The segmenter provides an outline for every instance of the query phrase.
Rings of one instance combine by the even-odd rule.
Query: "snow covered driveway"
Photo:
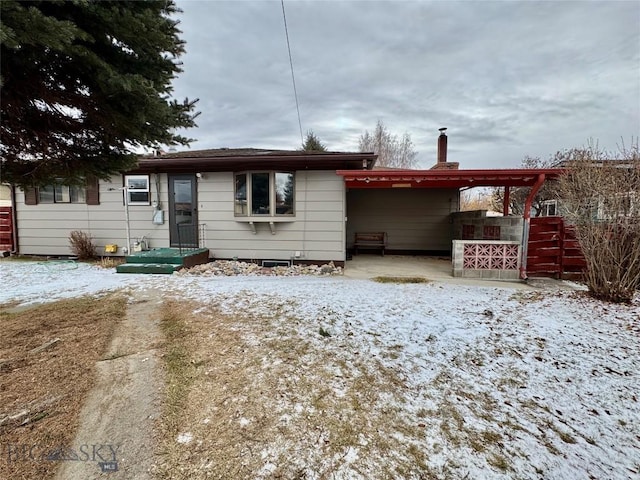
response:
[[[384,371],[393,372],[396,388],[373,400],[369,413],[372,419],[393,407],[397,420],[386,439],[396,449],[385,458],[374,458],[376,437],[363,432],[357,443],[348,445],[339,461],[319,458],[323,449],[297,450],[298,464],[308,478],[319,478],[323,462],[334,462],[333,478],[382,478],[385,464],[401,457],[414,467],[396,473],[396,478],[421,478],[620,479],[640,478],[640,305],[620,306],[600,303],[573,292],[528,291],[438,284],[397,285],[341,278],[282,277],[213,277],[120,275],[88,266],[64,271],[25,262],[0,262],[0,301],[43,301],[125,287],[152,286],[166,290],[167,295],[195,300],[238,316],[256,315],[267,320],[272,332],[251,341],[266,342],[286,336],[310,343],[309,358],[322,355],[327,369],[333,372],[326,386],[340,399],[364,367],[374,377]],[[276,438],[260,452],[265,467],[255,477],[266,478],[287,453],[287,443]],[[278,414],[294,423],[313,413],[313,404],[302,400],[273,402]]]

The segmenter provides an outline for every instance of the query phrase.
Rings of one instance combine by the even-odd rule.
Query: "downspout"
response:
[[[17,254],[19,251],[19,246],[18,239],[19,241],[18,232],[17,216],[16,207],[16,194],[14,185],[10,185],[11,193],[11,202],[12,222],[12,226],[13,248],[10,253],[13,254]]]
[[[536,182],[532,187],[525,203],[523,215],[523,226],[522,245],[521,254],[520,277],[521,280],[526,280],[527,278],[526,272],[527,266],[528,242],[530,227],[530,214],[532,202],[545,180],[545,173],[540,173]]]

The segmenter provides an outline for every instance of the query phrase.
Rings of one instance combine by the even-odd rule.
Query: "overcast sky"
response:
[[[560,2],[456,2],[284,1],[303,131],[312,129],[331,151],[358,151],[358,137],[381,119],[394,134],[411,133],[421,167],[428,168],[435,162],[438,127],[448,127],[450,161],[459,161],[462,168],[518,167],[524,155],[548,157],[559,149],[585,145],[589,137],[599,140],[600,146],[609,149],[640,134],[640,1]],[[177,0],[187,53],[182,59],[184,71],[174,83],[176,98],[199,98],[199,128],[186,132],[197,141],[190,148],[248,147],[298,149],[301,143],[280,1],[232,2]]]

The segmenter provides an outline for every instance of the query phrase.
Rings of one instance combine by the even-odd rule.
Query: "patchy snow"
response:
[[[225,311],[239,316],[253,314],[274,318],[296,318],[293,334],[311,340],[343,363],[331,366],[335,371],[334,389],[341,393],[348,377],[342,369],[356,358],[373,360],[399,374],[404,386],[387,401],[400,407],[406,421],[424,430],[423,438],[405,438],[401,432],[394,434],[428,453],[428,465],[436,472],[448,472],[448,478],[640,479],[640,307],[638,301],[631,306],[605,304],[572,292],[473,287],[439,283],[410,285],[383,284],[346,278],[280,277],[211,277],[126,275],[84,265],[0,261],[0,303],[12,301],[32,303],[119,289],[159,287],[171,295],[217,305]],[[265,462],[259,476],[267,476],[277,468],[273,462],[286,443],[276,442],[263,451]],[[347,447],[345,468],[334,478],[363,478],[347,468],[360,457],[356,447]],[[284,424],[296,422],[307,408],[300,405],[278,412]],[[317,334],[321,327],[330,337]],[[376,477],[373,468],[367,476]]]
[[[193,435],[189,432],[185,432],[187,433],[182,433],[178,435],[176,439],[177,443],[183,444],[187,444],[191,442],[193,439]]]
[[[27,304],[51,301],[74,297],[80,295],[93,295],[123,287],[136,282],[134,276],[117,274],[114,269],[106,269],[86,264],[69,261],[47,261],[37,262],[0,260],[0,303],[15,300]]]

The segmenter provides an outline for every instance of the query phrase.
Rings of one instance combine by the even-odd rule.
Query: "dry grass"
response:
[[[54,473],[58,463],[49,461],[8,461],[10,445],[39,445],[37,454],[42,454],[48,449],[68,445],[73,439],[81,406],[94,381],[94,365],[104,354],[116,325],[125,314],[126,304],[124,299],[112,295],[101,299],[83,298],[57,302],[12,312],[0,311],[0,327],[2,331],[2,342],[0,349],[0,396],[0,436],[2,440],[2,460],[0,464],[0,478],[50,478]],[[58,342],[39,352],[32,351],[57,338]]]
[[[155,471],[160,478],[206,478],[221,479],[270,478],[303,479],[311,476],[324,479],[350,471],[382,478],[435,478],[428,465],[428,454],[418,440],[425,434],[419,418],[408,418],[402,414],[401,396],[407,389],[398,372],[371,358],[360,358],[356,353],[350,362],[332,354],[333,349],[350,349],[349,345],[332,337],[298,335],[296,328],[300,319],[285,316],[269,317],[224,315],[214,307],[168,305],[165,315],[180,333],[166,345],[165,356],[168,378],[168,390],[162,425],[164,463]],[[194,439],[184,445],[175,440],[180,435],[189,434]]]
[[[414,277],[392,276],[378,276],[371,279],[374,281],[380,283],[387,283],[408,284],[431,283],[431,280],[421,277]]]
[[[99,261],[96,262],[96,265],[102,268],[108,269],[112,269],[116,267],[121,264],[125,263],[126,261],[124,257],[101,257]]]

